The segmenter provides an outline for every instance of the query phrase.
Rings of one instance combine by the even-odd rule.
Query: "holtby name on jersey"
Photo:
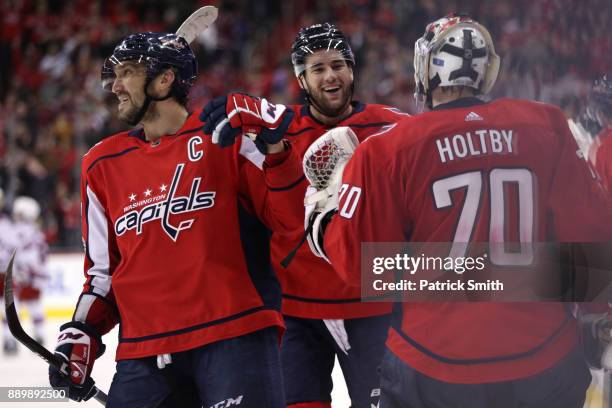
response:
[[[513,130],[482,129],[472,132],[467,132],[464,134],[457,134],[436,140],[436,144],[441,162],[444,163],[458,159],[489,154],[509,154],[514,153],[513,134]]]

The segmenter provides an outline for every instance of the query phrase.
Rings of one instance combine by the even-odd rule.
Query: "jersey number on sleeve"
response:
[[[449,257],[465,257],[474,228],[481,203],[483,182],[489,182],[489,193],[490,212],[489,229],[490,259],[491,263],[501,266],[524,266],[532,263],[534,254],[532,243],[534,226],[534,212],[533,175],[528,169],[519,168],[515,169],[493,169],[489,174],[487,181],[480,170],[461,174],[435,181],[432,186],[436,209],[443,209],[453,206],[451,191],[462,188],[467,188]],[[515,183],[518,187],[518,210],[520,251],[512,252],[506,251],[504,243],[504,232],[507,227],[504,183]]]
[[[347,185],[349,184],[343,183],[339,191],[339,199],[342,200],[343,196],[348,192],[346,199],[340,209],[339,214],[343,217],[349,219],[353,216],[360,198],[361,196],[362,189],[358,187],[352,186]]]

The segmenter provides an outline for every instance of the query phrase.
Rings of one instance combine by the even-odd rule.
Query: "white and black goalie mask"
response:
[[[415,81],[415,97],[418,104],[430,103],[431,92],[438,87],[457,86],[463,86],[474,88],[477,94],[486,94],[491,90],[495,82],[499,71],[500,59],[496,52],[489,32],[482,26],[468,17],[451,15],[438,20],[428,25],[424,35],[416,41],[414,57]]]

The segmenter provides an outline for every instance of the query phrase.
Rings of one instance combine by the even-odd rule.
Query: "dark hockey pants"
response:
[[[172,363],[160,370],[157,366],[157,357],[152,357],[119,361],[110,389],[106,408],[175,408],[208,407],[271,408],[285,408],[285,403],[282,382],[278,341],[278,329],[269,328],[242,336],[206,345],[192,350],[172,354]]]

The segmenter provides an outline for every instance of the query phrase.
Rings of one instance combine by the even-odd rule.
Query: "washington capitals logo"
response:
[[[185,164],[178,164],[175,170],[169,191],[164,201],[154,203],[133,211],[129,212],[117,219],[114,226],[116,235],[120,236],[130,230],[135,229],[137,235],[140,235],[144,224],[156,220],[161,220],[161,225],[164,232],[175,242],[176,242],[181,231],[185,230],[190,228],[195,220],[190,219],[182,221],[177,225],[172,224],[170,218],[171,214],[182,214],[212,207],[214,206],[216,192],[202,192],[198,191],[201,183],[201,177],[194,178],[188,196],[175,196],[175,195]]]

